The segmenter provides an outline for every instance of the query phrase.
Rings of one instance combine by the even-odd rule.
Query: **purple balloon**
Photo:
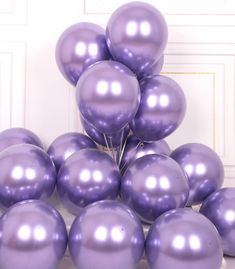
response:
[[[0,151],[1,151],[9,147],[10,146],[18,144],[30,144],[43,148],[42,142],[41,141],[37,135],[36,135],[31,131],[27,129],[23,128],[10,128],[0,132]]]
[[[224,168],[222,163],[218,155],[211,149],[205,145],[197,143],[190,143],[181,146],[176,149],[172,152],[171,156],[182,168],[188,177],[190,189],[189,199],[187,203],[188,206],[199,204],[205,200],[209,195],[221,187],[224,179]]]
[[[0,202],[4,207],[8,207],[17,202],[29,199],[46,199],[51,196],[54,190],[56,181],[56,173],[54,165],[48,155],[40,148],[36,146],[27,144],[20,144],[9,147],[0,153]]]
[[[121,183],[121,196],[122,200],[136,212],[143,222],[151,223],[163,213],[171,209],[185,206],[188,198],[189,188],[187,179],[184,173],[178,164],[174,160],[169,157],[164,155],[153,154],[151,155],[147,155],[136,160],[130,165],[124,174]]]
[[[148,4],[140,2],[132,2],[124,5],[117,9],[111,16],[107,24],[106,33],[107,43],[112,57],[117,61],[121,62],[127,66],[140,77],[151,75],[155,74],[154,73],[156,63],[160,58],[164,50],[167,43],[168,32],[167,25],[163,16],[156,8]]]
[[[107,145],[108,143],[109,148],[116,148],[123,144],[127,137],[130,131],[129,125],[127,125],[121,130],[113,134],[109,134],[107,135],[100,132],[93,126],[81,117],[81,121],[85,131],[95,142],[102,146],[107,147]],[[104,136],[106,136],[106,142],[104,137]],[[107,140],[107,144],[106,143]]]
[[[0,243],[0,269],[24,269],[28,268],[37,269],[56,269],[59,262],[62,258],[66,249],[67,243],[67,235],[65,223],[58,211],[53,208],[49,205],[41,201],[33,200],[18,203],[8,209],[0,218],[0,232],[1,236]]]
[[[110,59],[110,55],[107,46],[105,38],[105,34],[104,29],[97,25],[92,23],[87,23],[79,23],[71,26],[64,31],[60,37],[57,43],[56,50],[56,60],[58,67],[60,71],[67,81],[68,81],[75,86],[83,71],[90,66],[95,63],[102,60],[106,60]]]
[[[117,166],[113,159],[107,154],[96,149],[84,149],[74,154],[66,160],[59,170],[57,182],[57,189],[60,197],[63,203],[72,214],[79,214],[82,208],[89,204],[99,200],[110,199],[115,199],[118,193],[120,184],[120,174]]]
[[[93,125],[98,130],[102,133],[108,134],[112,134],[124,128],[134,117],[138,108],[140,100],[140,93],[138,81],[134,74],[125,66],[123,64],[113,61],[103,61],[92,66],[84,72],[78,82],[76,95],[77,103],[83,118]]]
[[[140,85],[141,91],[141,99],[139,109],[133,121],[131,122],[130,127],[134,134],[142,140],[147,142],[159,140],[164,138],[168,136],[177,129],[180,124],[185,116],[186,106],[186,102],[184,94],[181,88],[175,81],[168,77],[163,76],[158,76],[142,80]]]
[[[213,224],[209,220],[199,213],[192,211],[194,210],[183,208],[185,209],[177,209],[167,212],[160,216],[150,228],[146,241],[146,254],[150,268],[151,269],[173,269],[171,268],[180,269],[206,269],[210,268],[217,269],[221,269],[222,260],[223,256],[221,244],[219,236]]]
[[[54,140],[49,147],[47,152],[50,157],[54,163],[57,170],[58,171],[61,166],[68,157],[69,157],[74,153],[82,149],[89,148],[97,148],[96,144],[87,136],[83,134],[74,132],[69,132],[71,133],[66,133],[62,135],[61,135]]]
[[[204,201],[199,211],[206,216],[216,227],[219,233],[222,240],[222,244],[224,255],[235,256],[235,188],[223,188],[212,194]]]
[[[100,269],[118,269],[123,268],[133,269],[142,257],[144,249],[144,236],[142,227],[140,221],[130,209],[118,201],[110,201],[106,200],[95,203],[85,208],[82,212],[80,216],[76,218],[71,228],[69,236],[69,249],[74,263],[78,269],[89,269],[93,268]]]
[[[135,136],[131,134],[127,139],[125,147],[121,161],[119,166],[122,173],[125,171],[132,162],[141,157],[152,154],[157,154],[170,155],[171,151],[168,144],[163,140],[147,143],[143,142]]]

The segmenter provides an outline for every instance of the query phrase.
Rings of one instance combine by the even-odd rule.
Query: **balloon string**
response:
[[[110,147],[108,143],[108,141],[106,135],[107,134],[103,134],[103,135],[105,142],[107,148],[110,155],[112,155],[112,153],[110,149]]]
[[[117,162],[118,166],[120,166],[121,160],[123,156],[127,141],[127,137],[128,138],[127,136],[125,140],[123,144],[124,137],[124,133],[125,131],[123,127],[121,134],[121,139],[120,143],[121,142],[119,147],[118,150],[118,158]]]
[[[140,140],[138,144],[137,145],[137,146],[130,150],[130,154],[131,153],[136,150],[137,150],[139,146],[143,144],[142,140],[141,142]],[[120,171],[122,173],[124,169],[124,167],[125,169],[128,162],[126,161],[122,167]]]
[[[114,160],[116,163],[116,158],[113,146],[112,137],[113,136],[108,136],[110,143],[111,149],[111,153]]]

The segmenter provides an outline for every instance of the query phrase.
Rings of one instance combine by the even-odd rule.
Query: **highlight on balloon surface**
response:
[[[8,207],[19,201],[31,199],[41,199],[45,200],[51,196],[54,190],[56,182],[56,172],[55,167],[49,156],[40,148],[36,146],[28,144],[20,144],[9,147],[0,153],[0,205],[4,207]]]
[[[106,34],[107,44],[113,59],[122,63],[129,67],[139,77],[152,75],[156,75],[155,70],[155,65],[161,57],[167,43],[168,31],[166,22],[162,14],[153,6],[143,2],[132,2],[123,5],[113,12],[108,22],[106,29]]]
[[[58,172],[65,160],[73,154],[82,149],[89,148],[97,148],[97,147],[94,141],[87,136],[81,133],[73,132],[68,132],[70,133],[66,133],[59,136],[52,142],[48,148],[47,153],[50,157],[54,164]]]
[[[80,78],[76,87],[76,98],[78,107],[83,118],[95,127],[99,132],[106,134],[113,134],[124,128],[134,117],[139,106],[140,98],[140,93],[138,81],[133,72],[121,63],[113,61],[102,61],[95,64],[85,71]]]
[[[200,212],[204,215],[214,224],[218,231],[220,235],[222,242],[223,251],[224,255],[235,257],[235,188],[223,188],[213,193],[203,202],[201,207]]]
[[[150,269],[170,269],[174,268],[179,269],[189,269],[187,268],[196,269],[206,269],[210,268],[217,269],[221,268],[223,253],[219,235],[215,227],[205,216],[190,209],[184,208],[179,208],[167,212],[161,215],[154,223],[149,230],[146,240],[146,255]]]
[[[78,23],[71,26],[64,31],[59,38],[57,42],[56,49],[56,62],[59,69],[64,78],[73,85],[76,86],[77,82],[81,75],[88,67],[97,62],[102,60],[106,60],[110,59],[110,55],[107,46],[106,42],[104,29],[98,25],[92,23],[84,22],[82,23]]]
[[[14,128],[10,128],[0,132],[0,152],[5,149],[13,145],[22,144],[31,144],[39,147],[43,149],[43,145],[39,137],[34,133],[28,129],[24,128],[16,127]]]
[[[0,218],[0,232],[1,236],[0,245],[0,268],[3,269],[14,269],[12,268],[23,269],[29,268],[38,269],[56,269],[65,252],[67,245],[67,233],[65,223],[62,217],[58,211],[48,204],[44,202],[36,200],[28,200],[16,204],[6,210]]]
[[[170,155],[171,150],[169,146],[166,141],[162,140],[154,141],[155,142],[146,143],[142,141],[134,135],[130,135],[127,139],[124,147],[119,166],[122,173],[126,172],[125,171],[131,163],[137,159],[147,155],[153,154],[157,154]]]
[[[198,143],[189,143],[181,146],[176,149],[171,153],[171,157],[180,165],[187,175],[189,183],[190,189],[189,198],[187,204],[190,206],[199,204],[205,200],[209,195],[217,190],[222,186],[224,179],[224,169],[223,164],[220,158],[214,150],[205,145]]]
[[[123,268],[134,269],[142,257],[144,250],[144,235],[142,226],[139,220],[136,216],[133,211],[123,204],[117,201],[111,201],[107,200],[94,203],[86,207],[74,221],[69,234],[69,250],[74,263],[77,269],[89,269],[93,268],[100,269],[118,269]]]
[[[69,211],[75,215],[79,214],[82,208],[96,201],[108,199],[115,199],[118,194],[120,183],[120,175],[119,170],[114,160],[107,154],[96,149],[84,149],[76,153],[75,153],[65,161],[59,171],[57,181],[57,189],[62,202]]]
[[[131,123],[130,126],[133,133],[135,135],[140,139],[144,141],[149,142],[158,140],[163,139],[168,136],[175,131],[183,120],[185,115],[186,109],[186,103],[185,96],[182,89],[175,81],[168,77],[159,75],[154,77],[145,79],[140,82],[141,95],[141,99],[139,108],[135,117]]]
[[[189,191],[188,181],[183,171],[177,163],[168,156],[155,154],[147,155],[136,160],[128,167],[123,176],[121,182],[121,191],[120,189],[121,198],[126,204],[134,210],[143,222],[148,223],[154,222],[156,218],[166,211],[180,207],[184,207],[187,203]]]

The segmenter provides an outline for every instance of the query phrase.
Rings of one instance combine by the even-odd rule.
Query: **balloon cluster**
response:
[[[68,28],[59,38],[56,49],[56,58],[59,69],[65,78],[76,87],[76,97],[82,123],[87,135],[75,132],[64,134],[56,138],[45,152],[39,138],[29,130],[21,128],[12,128],[0,133],[0,204],[5,210],[0,219],[0,269],[26,268],[43,269],[55,269],[63,256],[68,243],[69,250],[75,266],[79,269],[115,269],[124,268],[133,269],[142,258],[145,251],[148,264],[151,269],[170,269],[174,268],[187,269],[209,268],[220,269],[223,253],[235,257],[235,188],[220,189],[223,183],[224,173],[222,162],[216,153],[207,146],[197,143],[185,144],[172,151],[164,139],[178,128],[185,115],[186,103],[183,91],[177,83],[168,77],[159,75],[163,64],[163,54],[167,41],[167,25],[161,13],[155,7],[139,2],[133,2],[120,7],[112,14],[105,31],[97,25],[90,23],[79,23]],[[76,217],[67,236],[65,223],[59,212],[50,205],[47,200],[53,193],[55,185],[62,204]],[[200,212],[195,212],[191,206],[202,204]],[[142,223],[148,229],[146,239]],[[107,147],[108,153],[102,150]]]

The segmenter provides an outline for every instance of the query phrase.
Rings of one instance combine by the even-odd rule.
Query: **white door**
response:
[[[74,98],[74,88],[67,83],[58,71],[55,61],[55,45],[60,34],[70,25],[80,21],[90,21],[105,26],[110,14],[120,5],[130,1],[122,0],[4,0],[0,0],[0,130],[16,126],[23,126],[37,133],[42,139],[46,146],[58,135],[73,130],[82,131]],[[187,99],[187,115],[182,125],[168,140],[173,148],[187,142],[199,142],[204,143],[215,149],[224,162],[226,174],[226,185],[235,185],[235,62],[235,0],[145,0],[158,8],[164,14],[169,26],[169,43],[165,53],[165,63],[162,73],[175,79],[184,89]],[[61,268],[66,268],[63,264]]]

